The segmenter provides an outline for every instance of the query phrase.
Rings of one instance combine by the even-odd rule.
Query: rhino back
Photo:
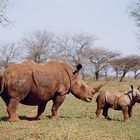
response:
[[[116,98],[118,98],[122,95],[118,92],[112,92],[114,93],[107,91],[105,93],[106,102],[111,105],[115,105],[114,104],[116,100]]]
[[[31,86],[32,78],[32,72],[28,67],[18,64],[16,64],[11,66],[3,73],[3,77],[2,80],[4,81],[4,85],[3,85],[6,90],[7,88],[7,91],[16,91],[20,93],[19,96],[24,96],[24,94],[28,92]],[[11,95],[9,96],[13,96],[15,95]],[[11,94],[11,92],[8,93]]]
[[[54,96],[55,92],[59,91],[60,88],[65,90],[68,91],[70,86],[70,83],[69,78],[62,65],[58,62],[46,64],[38,64],[30,62],[26,63],[17,64],[13,65],[7,69],[4,73],[5,84],[4,85],[8,92],[8,96],[16,97],[22,99],[21,103],[22,102],[24,104],[28,104],[35,105],[47,100],[51,99]],[[15,91],[17,92],[12,92]]]
[[[68,90],[70,86],[70,81],[69,77],[64,68],[61,64],[62,63],[51,62],[51,63],[44,65],[43,65],[40,67],[37,66],[34,70],[33,68],[33,75],[34,81],[40,93],[43,94],[44,92],[53,93],[57,92],[59,89],[59,88],[63,86],[66,90]]]

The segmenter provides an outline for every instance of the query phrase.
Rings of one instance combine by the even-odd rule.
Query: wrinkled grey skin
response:
[[[102,110],[103,110],[102,115],[107,119],[111,120],[108,114],[108,110],[109,108],[113,108],[115,110],[122,110],[122,112],[124,116],[124,121],[125,121],[132,116],[132,108],[136,102],[139,103],[140,103],[140,88],[135,89],[132,85],[131,86],[130,90],[125,93],[121,94],[123,93],[117,92],[111,92],[107,91],[98,95],[96,100],[97,104],[97,109],[95,113],[96,113],[97,117],[100,115],[101,111]]]

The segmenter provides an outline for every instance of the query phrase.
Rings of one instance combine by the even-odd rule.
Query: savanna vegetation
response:
[[[55,139],[64,140],[113,140],[139,140],[140,135],[139,131],[140,125],[139,117],[140,119],[140,105],[136,104],[133,108],[133,113],[132,117],[124,123],[123,120],[123,116],[121,111],[115,111],[112,109],[109,110],[110,117],[114,120],[109,121],[104,119],[102,115],[97,120],[95,113],[96,107],[96,103],[95,101],[97,94],[107,89],[113,91],[115,90],[120,91],[125,91],[129,89],[129,85],[132,84],[136,86],[140,84],[140,80],[129,80],[121,82],[115,81],[110,81],[104,86],[100,92],[95,95],[93,100],[90,104],[77,99],[73,95],[69,94],[59,110],[59,114],[60,118],[59,121],[48,119],[51,114],[51,109],[52,101],[49,102],[45,111],[46,115],[46,120],[33,120],[33,117],[36,115],[37,107],[24,106],[20,104],[18,108],[18,114],[21,120],[19,122],[11,123],[7,122],[8,116],[6,111],[6,107],[3,101],[0,98],[0,108],[1,106],[0,115],[0,139],[9,140],[48,140],[57,140]],[[98,82],[92,81],[93,86],[98,84]]]
[[[19,63],[23,61],[31,60],[37,63],[45,63],[49,60],[62,60],[67,59],[68,62],[75,66],[76,64],[80,63],[84,66],[83,67],[81,74],[83,78],[83,79],[87,79],[87,77],[90,79],[94,79],[98,80],[105,77],[112,77],[118,79],[122,82],[125,77],[130,76],[136,79],[139,77],[140,73],[140,56],[135,55],[125,56],[124,56],[118,52],[108,50],[104,48],[96,47],[96,39],[93,35],[89,35],[82,33],[75,34],[71,35],[55,35],[52,33],[45,31],[37,31],[35,32],[27,35],[18,42],[12,43],[6,43],[0,44],[0,69],[3,70],[7,68],[10,65],[14,63]]]

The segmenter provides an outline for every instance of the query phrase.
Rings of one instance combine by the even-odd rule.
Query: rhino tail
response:
[[[1,80],[0,82],[1,86],[0,94],[2,94],[3,91],[5,86],[5,77],[1,77],[0,81]]]

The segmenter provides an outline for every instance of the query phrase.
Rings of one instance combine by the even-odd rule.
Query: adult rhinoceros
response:
[[[38,105],[38,112],[36,118],[39,119],[43,119],[44,115],[43,114],[46,105],[49,100],[53,100],[52,113],[52,117],[58,118],[57,117],[57,111],[59,107],[63,102],[66,96],[66,94],[71,92],[74,96],[84,101],[89,102],[92,100],[93,94],[97,92],[104,84],[100,84],[100,85],[94,88],[89,87],[86,83],[79,78],[79,71],[82,67],[82,65],[78,64],[75,70],[69,63],[62,61],[51,61],[46,64],[37,64],[31,61],[27,61],[20,64],[14,64],[8,67],[3,74],[1,84],[1,96],[5,102],[7,106],[7,110],[9,117],[9,121],[17,121],[18,119],[16,112],[18,104],[21,103],[27,105]]]

